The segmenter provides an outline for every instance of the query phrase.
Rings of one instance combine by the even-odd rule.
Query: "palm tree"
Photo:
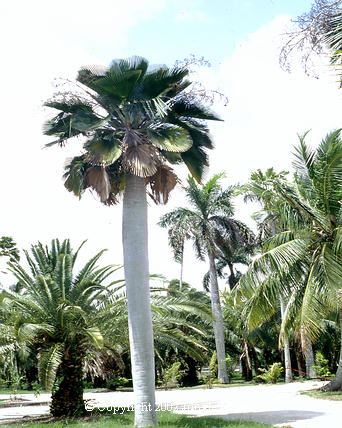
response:
[[[341,68],[342,50],[342,13],[339,9],[339,11],[331,16],[328,23],[327,27],[324,32],[323,40],[327,45],[330,50],[330,60],[331,64],[337,67],[340,77],[340,84],[342,84]]]
[[[321,327],[320,321],[327,310],[338,310],[338,296],[342,275],[341,261],[342,257],[342,214],[340,202],[342,198],[342,143],[339,129],[327,135],[314,152],[305,143],[305,136],[300,138],[300,143],[296,150],[296,161],[294,165],[296,169],[295,182],[292,184],[276,176],[267,182],[269,191],[273,193],[275,199],[282,202],[283,211],[281,217],[285,226],[284,230],[270,238],[262,254],[253,261],[248,272],[240,279],[240,289],[245,294],[245,298],[251,297],[256,283],[262,297],[264,314],[270,306],[270,296],[279,291],[292,298],[300,306],[299,325],[313,339]],[[341,359],[335,378],[323,389],[339,389],[342,385],[342,361]]]
[[[32,256],[25,252],[27,262],[30,267],[30,274],[19,264],[10,263],[11,270],[21,284],[21,293],[5,291],[2,298],[13,311],[14,330],[18,342],[27,343],[38,349],[39,375],[43,388],[49,390],[56,384],[52,393],[51,412],[54,416],[68,416],[84,413],[83,388],[83,365],[86,352],[90,349],[101,349],[105,342],[100,328],[99,315],[103,316],[104,309],[99,313],[99,307],[106,307],[113,293],[109,288],[111,284],[106,286],[102,283],[116,268],[112,266],[97,268],[96,263],[102,254],[103,250],[89,260],[77,275],[73,275],[73,269],[80,247],[75,253],[71,248],[70,243],[67,239],[61,243],[57,240],[53,240],[50,249],[39,243],[31,248]]]
[[[246,243],[245,237],[251,234],[246,226],[232,217],[234,212],[231,200],[233,192],[232,186],[223,191],[218,181],[223,175],[218,173],[200,187],[195,182],[193,178],[188,177],[188,185],[185,189],[187,199],[194,209],[178,208],[163,216],[159,223],[163,227],[169,227],[175,231],[178,226],[185,230],[193,241],[197,256],[200,260],[204,260],[205,253],[208,257],[210,270],[210,288],[212,311],[214,319],[213,323],[218,365],[218,378],[223,383],[228,383],[228,378],[225,359],[225,351],[224,330],[217,277],[215,258],[221,254],[217,243],[230,242],[232,246],[238,243],[242,246]]]
[[[287,173],[283,171],[277,174],[271,167],[264,174],[259,170],[253,173],[249,181],[242,189],[245,193],[245,201],[257,201],[263,205],[263,211],[254,214],[254,218],[257,222],[259,231],[259,239],[261,246],[264,241],[282,231],[283,227],[281,220],[281,213],[283,209],[284,202],[278,200],[275,194],[270,191],[267,185],[268,181],[277,178],[285,180]],[[284,335],[282,343],[284,350],[285,376],[285,383],[293,381],[292,371],[292,367],[290,355],[290,345],[288,336]],[[286,306],[284,296],[279,292],[275,297],[280,309],[281,318],[283,320]],[[259,300],[255,298],[259,294],[256,292],[249,304],[257,305]]]
[[[226,279],[226,282],[229,286],[230,291],[232,291],[241,276],[241,272],[236,269],[234,265],[240,264],[248,266],[254,243],[254,237],[251,232],[245,237],[246,241],[243,246],[230,242],[222,242],[218,243],[221,253],[216,262],[216,269],[218,278]],[[206,291],[209,291],[210,275],[210,270],[203,276],[203,286]],[[228,274],[224,271],[228,267],[229,272]]]
[[[147,233],[147,216],[146,185],[150,188],[150,196],[158,203],[166,203],[170,192],[179,181],[170,164],[184,162],[195,178],[200,181],[204,167],[209,163],[204,148],[213,148],[204,120],[218,120],[215,115],[195,102],[191,103],[184,101],[182,95],[190,83],[184,79],[189,72],[185,69],[169,69],[164,66],[150,67],[144,58],[133,57],[125,60],[114,60],[109,67],[93,66],[83,67],[77,75],[77,90],[57,96],[45,105],[59,110],[59,114],[45,124],[45,134],[57,136],[56,140],[48,145],[58,144],[62,146],[68,140],[75,136],[85,136],[84,153],[73,158],[68,164],[64,175],[66,188],[80,197],[87,187],[96,191],[102,203],[109,205],[117,203],[119,194],[124,190],[123,205],[123,247],[125,276],[127,291],[132,372],[135,395],[135,424],[139,426],[156,424],[154,381],[153,335],[150,302]],[[143,412],[143,403],[150,405],[151,411]]]

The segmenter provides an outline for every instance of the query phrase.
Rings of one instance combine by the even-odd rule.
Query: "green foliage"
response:
[[[162,379],[162,383],[165,390],[172,386],[178,385],[178,381],[183,377],[186,372],[186,369],[182,369],[181,367],[183,362],[177,361],[167,368],[163,370]]]
[[[229,355],[227,355],[226,358],[226,364],[227,370],[229,377],[232,377],[234,373],[233,369],[236,363],[236,359]]]
[[[217,355],[216,350],[215,350],[212,355],[210,361],[209,365],[209,369],[211,374],[211,376],[215,378],[217,375],[218,364],[217,363]]]
[[[263,174],[259,171],[253,175],[248,186],[250,193],[263,204],[263,216],[259,224],[262,228],[262,242],[260,254],[255,257],[247,273],[243,275],[235,292],[235,299],[243,308],[243,315],[247,320],[251,330],[278,312],[280,294],[287,303],[280,332],[281,340],[302,328],[312,341],[318,338],[323,328],[322,320],[328,316],[329,311],[337,311],[336,290],[342,282],[342,270],[340,261],[342,256],[342,215],[340,202],[342,198],[342,142],[339,129],[326,135],[314,151],[305,143],[306,134],[299,137],[299,143],[295,150],[294,157],[295,177],[293,182],[286,180],[283,172],[277,174],[270,170]]]
[[[328,359],[324,358],[324,356],[320,351],[316,352],[315,357],[316,364],[311,367],[316,371],[317,376],[320,376],[324,378],[328,378],[332,376],[331,372],[329,370],[329,363]]]
[[[19,251],[16,246],[16,244],[11,237],[8,237],[4,236],[0,238],[0,256],[7,256],[11,262],[17,262],[20,260]]]
[[[21,389],[22,384],[25,379],[23,375],[14,374],[10,380],[5,380],[0,379],[0,384],[6,384],[7,388],[9,388],[10,392],[10,399],[13,400],[17,400],[17,398],[18,390]]]
[[[267,383],[276,383],[279,378],[284,370],[281,363],[277,362],[279,363],[276,363],[272,364],[269,370],[260,368],[259,371],[264,372],[260,375],[256,376],[256,377]]]
[[[113,377],[109,379],[108,379],[106,383],[106,388],[114,391],[119,387],[123,387],[128,385],[130,382],[130,380],[124,377]]]
[[[170,192],[179,181],[170,165],[183,162],[196,179],[200,181],[204,168],[209,164],[206,149],[214,147],[204,120],[219,120],[217,116],[196,101],[189,102],[184,91],[190,84],[186,79],[189,71],[184,67],[170,69],[166,66],[150,67],[146,59],[139,57],[113,60],[109,67],[89,66],[80,69],[75,84],[75,90],[57,94],[44,105],[58,111],[57,115],[46,122],[44,126],[44,133],[57,138],[46,146],[57,144],[61,146],[74,137],[80,135],[85,137],[84,154],[75,157],[66,165],[64,177],[66,189],[80,197],[87,188],[94,190],[99,196],[102,203],[109,205],[117,203],[118,198],[124,187],[126,173],[144,177],[151,190],[150,195],[154,201],[166,203]]]

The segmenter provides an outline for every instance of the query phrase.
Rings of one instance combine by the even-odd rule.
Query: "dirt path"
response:
[[[232,420],[237,419],[262,422],[280,426],[284,425],[296,428],[342,428],[342,401],[319,400],[298,393],[303,390],[316,388],[323,384],[316,382],[307,382],[284,385],[263,385],[223,388],[161,391],[157,391],[156,396],[159,410],[171,410],[185,414],[201,416],[210,415]],[[133,404],[133,393],[127,392],[109,392],[107,393],[85,393],[85,399],[90,399],[89,410],[93,407],[109,407],[111,411],[121,412],[122,408]],[[48,406],[39,406],[0,408],[0,425],[6,420],[15,419],[29,415],[48,414]],[[50,397],[43,393],[36,401],[47,401]]]

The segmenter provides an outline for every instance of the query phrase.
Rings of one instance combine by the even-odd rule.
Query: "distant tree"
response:
[[[11,262],[16,262],[20,260],[19,251],[17,248],[16,244],[12,238],[10,237],[4,236],[0,238],[0,256],[7,256]]]
[[[342,0],[314,0],[309,11],[302,14],[292,21],[294,25],[294,29],[285,33],[286,39],[280,53],[280,64],[287,71],[291,71],[292,54],[301,55],[301,59],[304,69],[307,74],[316,74],[312,62],[312,57],[324,53],[328,53],[327,48],[327,41],[326,36],[331,30],[332,23],[337,16],[341,14],[341,10]]]
[[[185,207],[177,208],[166,214],[162,217],[159,223],[162,227],[169,228],[175,235],[178,227],[182,236],[187,233],[195,248],[197,257],[203,261],[207,255],[209,261],[210,279],[210,290],[212,310],[214,319],[213,326],[218,360],[219,364],[218,377],[222,383],[228,383],[228,376],[226,368],[225,353],[224,328],[216,270],[215,259],[221,255],[220,244],[228,242],[230,247],[244,245],[250,230],[241,222],[233,218],[234,209],[232,204],[233,186],[223,190],[219,181],[223,174],[216,174],[200,187],[190,176],[188,180],[188,184],[185,188],[187,199],[191,205],[191,209]]]

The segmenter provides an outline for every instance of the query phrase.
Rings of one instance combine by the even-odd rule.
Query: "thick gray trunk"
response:
[[[149,426],[157,424],[155,405],[155,382],[154,359],[154,347],[150,299],[149,276],[148,247],[147,218],[147,207],[145,183],[143,178],[127,174],[123,203],[123,228],[122,226],[124,265],[127,297],[129,332],[132,373],[135,407],[135,426]]]
[[[292,370],[289,341],[287,335],[284,339],[284,354],[285,374],[285,383],[289,383],[293,381]],[[283,321],[285,310],[285,306],[284,301],[282,296],[280,296],[281,319]]]
[[[317,377],[316,371],[315,371],[313,367],[315,364],[314,355],[311,341],[307,335],[303,328],[301,328],[301,340],[302,350],[305,357],[306,367],[306,377],[309,379],[313,379]]]
[[[340,356],[337,371],[334,378],[327,384],[323,387],[322,388],[323,391],[334,391],[341,390],[342,388],[342,290],[338,290],[338,294],[340,306],[339,311],[340,325],[341,343],[340,352]]]
[[[209,253],[210,275],[210,284],[211,304],[213,316],[214,318],[213,325],[217,356],[218,366],[218,378],[221,383],[229,383],[229,382],[226,364],[225,343],[224,336],[224,328],[222,312],[221,308],[219,292],[215,262],[214,257],[211,253]]]

